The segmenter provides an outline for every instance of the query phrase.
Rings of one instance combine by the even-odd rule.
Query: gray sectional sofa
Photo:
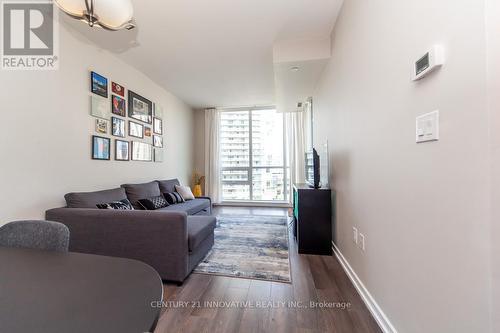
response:
[[[155,210],[142,210],[138,204],[138,200],[155,196],[162,193],[175,191],[175,185],[179,184],[178,180],[174,179],[139,184],[125,184],[119,188],[93,192],[67,193],[65,197],[67,206],[46,211],[46,219],[63,223],[70,229],[70,251],[135,259],[145,262],[157,270],[163,280],[182,282],[205,256],[213,245],[216,220],[211,214],[212,205],[209,198],[202,197]],[[129,210],[97,209],[97,204],[119,201],[127,198],[136,209]]]

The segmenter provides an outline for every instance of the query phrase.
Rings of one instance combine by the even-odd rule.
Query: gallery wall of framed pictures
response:
[[[163,117],[163,108],[149,99],[119,84],[96,72],[90,71],[90,115],[93,119],[94,131],[91,136],[91,159],[107,161],[111,160],[120,161],[163,162],[164,151],[163,136],[164,130]]]

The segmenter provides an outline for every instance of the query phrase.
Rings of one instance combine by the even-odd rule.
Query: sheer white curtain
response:
[[[295,183],[305,183],[305,151],[306,147],[305,130],[305,112],[290,112],[284,114],[285,122],[287,161],[290,171],[289,195],[288,200],[292,203],[292,185]]]
[[[220,155],[219,157],[220,144],[219,140],[220,136],[220,112],[216,109],[206,109],[205,113],[205,189],[206,195],[211,197],[213,203],[220,203]]]

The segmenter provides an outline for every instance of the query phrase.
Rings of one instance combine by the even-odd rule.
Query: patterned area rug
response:
[[[215,243],[212,249],[193,272],[275,281],[284,282],[290,282],[290,272],[288,248],[288,231],[287,218],[283,216],[218,216],[217,221],[217,226],[215,230]]]

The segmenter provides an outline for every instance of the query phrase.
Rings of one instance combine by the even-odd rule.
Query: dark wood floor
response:
[[[298,255],[292,236],[290,242],[290,255],[292,284],[198,274],[192,274],[181,287],[174,284],[164,284],[164,299],[167,303],[159,320],[155,333],[190,332],[334,332],[342,333],[359,332],[381,332],[335,257],[326,256]],[[219,214],[287,215],[287,209],[267,208],[218,207],[214,213]],[[349,308],[308,308],[311,302],[325,302],[339,306],[351,304]],[[239,303],[213,303],[234,301]],[[244,306],[252,303],[253,307]]]

